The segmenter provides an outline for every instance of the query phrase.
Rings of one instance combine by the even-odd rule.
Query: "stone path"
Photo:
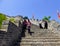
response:
[[[31,31],[34,32],[31,37],[30,35],[29,35],[27,31],[26,31],[25,35],[26,33],[26,37],[23,37],[21,41],[20,46],[60,46],[60,35],[59,37],[58,33],[55,32],[47,29],[39,29],[39,27],[34,25],[33,24]]]

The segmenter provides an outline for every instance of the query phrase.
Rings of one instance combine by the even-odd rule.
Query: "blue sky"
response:
[[[36,19],[41,19],[45,16],[51,16],[51,19],[55,19],[56,21],[60,21],[57,16],[57,10],[59,10],[60,12],[60,0],[0,0],[0,12],[6,14],[7,15],[14,16],[18,15],[27,16],[30,18],[31,18],[33,13]]]

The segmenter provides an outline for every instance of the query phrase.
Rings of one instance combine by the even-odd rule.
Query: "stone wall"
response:
[[[48,29],[53,30],[60,30],[60,23],[59,23],[54,20],[50,20],[52,21],[48,22]],[[31,20],[30,20],[32,24],[39,26],[40,21],[42,25],[43,22],[41,22],[42,20],[41,21]]]
[[[53,20],[52,21],[48,23],[48,29],[53,30],[57,30],[57,29],[60,24],[57,22]]]
[[[18,26],[18,28],[16,25],[9,21],[8,30],[7,31],[4,35],[3,39],[1,40],[0,41],[0,46],[13,46],[14,43],[18,40],[21,35],[20,36],[21,32],[21,27]],[[20,25],[20,24],[19,23],[19,25]]]
[[[32,24],[39,26],[39,21],[34,20],[30,20]]]

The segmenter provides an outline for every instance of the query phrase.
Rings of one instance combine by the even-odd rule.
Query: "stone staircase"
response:
[[[31,37],[28,33],[28,31],[25,32],[26,36],[27,37],[22,37],[22,39],[20,45],[21,46],[60,46],[60,35],[59,37],[58,33],[54,33],[52,30],[46,29],[39,29],[39,27],[34,25],[33,25],[31,29],[32,32],[34,32]]]

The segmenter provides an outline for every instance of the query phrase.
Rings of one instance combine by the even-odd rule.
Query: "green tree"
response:
[[[50,20],[51,16],[46,17],[46,16],[41,20],[44,20],[50,22]]]
[[[1,13],[0,14],[0,29],[2,25],[2,22],[7,19],[6,15]]]
[[[14,23],[15,21],[15,19],[14,18],[10,18],[10,21]]]

